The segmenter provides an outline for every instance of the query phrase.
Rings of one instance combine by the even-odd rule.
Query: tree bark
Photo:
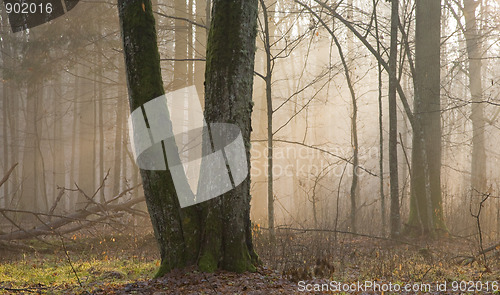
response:
[[[125,0],[118,0],[118,7],[124,47],[130,110],[132,111],[153,99],[164,94],[159,61],[159,55],[156,40],[155,22],[152,12],[151,1]],[[144,192],[156,238],[158,242],[162,264],[160,269],[165,271],[185,265],[184,248],[184,240],[181,223],[179,206],[170,172],[166,171],[141,170]]]
[[[267,168],[267,189],[268,221],[268,225],[270,232],[271,240],[274,240],[275,231],[274,228],[274,203],[273,180],[273,115],[272,92],[272,63],[270,34],[269,23],[268,8],[263,0],[260,1],[263,12],[264,32],[264,44],[266,55],[266,75],[264,76],[266,97],[267,115],[267,161],[268,159]]]
[[[382,66],[379,60],[377,63],[378,77],[378,112],[379,134],[379,186],[381,202],[381,215],[382,227],[381,232],[384,237],[386,228],[386,207],[385,203],[384,182],[384,148],[383,125],[383,115],[382,92]],[[377,11],[377,4],[376,0],[373,0],[374,12],[374,19],[375,29],[377,44],[377,53],[380,54],[380,44],[379,31]]]
[[[416,2],[416,41],[415,74],[414,81],[415,85],[414,118],[421,127],[414,131],[412,155],[412,159],[410,215],[408,224],[411,230],[420,229],[426,234],[433,234],[436,229],[446,230],[443,217],[440,174],[441,164],[441,137],[440,104],[440,29],[441,2],[434,0],[422,0]]]
[[[400,215],[399,192],[398,169],[397,138],[397,102],[396,104],[397,95],[397,60],[398,27],[399,19],[398,11],[399,1],[397,0],[392,0],[391,7],[391,35],[390,46],[389,69],[389,92],[388,96],[389,102],[389,159],[390,181],[390,233],[393,238],[400,234]]]
[[[204,271],[212,271],[219,268],[240,272],[254,269],[254,265],[258,259],[253,250],[249,215],[250,183],[248,178],[232,191],[199,205],[181,209],[178,201],[170,171],[154,171],[141,169],[141,173],[146,200],[161,255],[161,266],[156,276],[160,276],[175,268],[180,268],[190,264],[196,264]],[[250,164],[250,118],[252,107],[253,63],[255,51],[257,0],[214,1],[212,19],[207,48],[205,118],[207,123],[218,122],[235,124],[241,129],[246,149],[248,169]],[[117,0],[124,47],[130,107],[132,111],[153,99],[164,94],[153,14],[150,0]]]
[[[170,88],[174,90],[180,89],[189,85],[188,82],[189,73],[188,67],[188,63],[185,59],[192,58],[188,56],[188,26],[191,26],[187,22],[181,19],[176,19],[174,22],[175,53],[174,54],[174,70],[173,81]],[[189,19],[190,17],[187,12],[187,6],[185,0],[175,0],[174,2],[175,16],[181,18]]]
[[[208,39],[205,90],[205,116],[207,123],[216,122],[232,123],[238,126],[241,130],[245,145],[248,171],[250,171],[250,144],[253,78],[258,4],[257,0],[219,0],[213,2],[211,26]],[[224,242],[220,257],[222,268],[239,272],[253,269],[258,259],[253,248],[250,218],[250,180],[249,175],[239,186],[222,196],[214,200],[219,205],[208,208],[209,216],[218,217],[219,221],[214,222],[223,226],[218,231],[222,233],[220,237]],[[203,258],[212,257],[211,261],[204,261],[213,264],[217,262],[216,257],[205,250],[215,243],[209,243],[202,253]],[[205,236],[210,236],[211,227]]]
[[[55,86],[54,97],[55,102],[54,105],[53,137],[53,147],[54,151],[53,160],[53,178],[52,189],[55,191],[57,187],[66,187],[66,177],[65,158],[65,154],[64,142],[65,138],[64,131],[64,114],[63,107],[64,101],[62,98],[62,77],[59,75],[55,77],[54,88]]]
[[[352,160],[353,162],[352,179],[350,191],[351,208],[350,219],[351,228],[353,232],[357,232],[356,221],[357,214],[358,184],[359,176],[358,178],[359,152],[357,128],[357,114],[358,110],[357,105],[357,99],[355,95],[353,82],[350,77],[353,77],[354,69],[348,69],[352,66],[354,47],[354,35],[349,29],[347,32],[347,38],[348,48],[346,56],[347,62],[343,60],[344,69],[346,73],[346,78],[351,96],[352,105],[351,128],[351,143],[353,150],[353,156]],[[347,0],[347,18],[349,21],[353,21],[353,0]],[[342,52],[339,47],[339,54],[342,55]]]
[[[95,75],[97,76],[96,83],[99,85],[96,85],[97,96],[98,124],[98,133],[99,137],[98,144],[98,166],[99,174],[98,179],[101,180],[105,177],[104,167],[105,152],[105,148],[104,123],[104,114],[105,112],[103,100],[104,99],[103,92],[103,60],[102,62],[103,51],[101,46],[98,41],[96,44],[97,63],[97,67]],[[106,190],[102,189],[99,194],[99,200],[104,203],[105,200],[105,191]],[[101,19],[98,19],[98,32],[101,32]]]
[[[11,95],[12,91],[11,82],[8,76],[7,69],[11,68],[11,63],[9,59],[12,55],[12,46],[10,38],[4,38],[0,44],[1,56],[3,68],[2,71],[2,112],[3,156],[3,168],[6,169],[10,163],[14,163],[12,158],[9,162],[9,156],[12,152],[10,150],[13,140],[14,134],[9,134],[9,125],[9,112],[12,112],[10,105]],[[9,184],[7,181],[3,186],[3,197],[0,201],[0,206],[7,207],[10,205]],[[2,27],[1,31],[3,35],[7,35],[9,30],[6,12],[2,11],[0,23]]]
[[[82,78],[77,78],[75,83],[78,83],[77,89],[79,93],[76,93],[78,101],[78,113],[79,117],[78,128],[79,132],[78,139],[78,178],[77,183],[80,188],[88,194],[92,194],[95,189],[95,154],[95,132],[95,103],[93,99],[87,100],[84,96],[84,89],[89,85],[85,85],[86,81]],[[76,202],[76,208],[81,209],[87,201],[85,198],[79,195]],[[77,73],[82,72],[82,67],[77,67],[80,69]]]
[[[481,102],[483,93],[482,82],[481,39],[478,27],[478,21],[475,14],[479,2],[472,0],[464,0],[464,14],[466,25],[464,34],[466,39],[469,67],[469,87],[472,99],[472,112],[471,116],[472,124],[472,138],[471,183],[471,188],[482,193],[486,192],[486,167],[485,136],[484,131],[485,125],[484,114],[484,107]]]
[[[26,128],[24,144],[25,148],[23,151],[22,174],[23,183],[22,190],[17,208],[31,210],[35,211],[40,210],[48,210],[47,200],[47,196],[45,188],[45,172],[43,168],[43,159],[40,148],[43,126],[40,122],[42,116],[43,96],[43,80],[36,71],[41,67],[40,63],[34,63],[34,68],[29,72],[25,83],[27,88],[26,103]],[[35,62],[40,55],[39,49],[35,45],[30,45],[29,41],[32,41],[36,44],[33,32],[30,32],[28,38],[28,44],[25,55],[25,59],[30,62]]]
[[[206,44],[208,32],[208,29],[203,28],[199,27],[195,27],[195,37],[194,50],[195,54],[194,58],[206,58],[203,54],[206,50]],[[196,0],[196,22],[200,24],[204,24],[209,28],[209,16],[210,11],[205,9],[210,6],[209,0]],[[198,86],[203,84],[204,80],[205,66],[205,62],[194,62],[194,84]]]
[[[76,152],[77,148],[77,139],[78,115],[79,110],[78,105],[79,85],[80,85],[78,76],[75,76],[74,79],[73,93],[74,95],[72,103],[73,105],[73,117],[71,131],[71,156],[70,169],[69,184],[74,185],[76,181],[75,171],[77,166],[77,156]],[[75,200],[71,198],[68,201],[67,208],[75,208]],[[78,64],[75,67],[75,72],[78,73]]]
[[[114,143],[114,153],[113,188],[113,194],[117,194],[120,189],[120,185],[122,177],[120,174],[121,170],[121,166],[123,159],[121,159],[122,153],[122,149],[127,147],[123,147],[123,137],[122,139],[123,130],[126,129],[124,112],[126,111],[125,106],[122,100],[125,93],[123,90],[122,83],[125,79],[124,74],[120,73],[118,77],[119,84],[118,87],[118,96],[116,104],[116,125]]]

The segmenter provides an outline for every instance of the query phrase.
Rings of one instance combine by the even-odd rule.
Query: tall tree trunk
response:
[[[79,118],[78,113],[79,109],[78,108],[79,82],[79,77],[75,75],[74,80],[73,91],[74,95],[72,103],[73,105],[73,117],[71,137],[71,153],[70,170],[70,174],[69,178],[70,186],[74,185],[76,181],[75,171],[77,167],[77,153],[76,155],[77,147],[77,134]],[[72,198],[68,199],[67,209],[71,208],[75,208],[75,200]],[[78,74],[78,64],[75,70]]]
[[[350,217],[351,231],[356,232],[357,230],[356,224],[357,208],[357,204],[358,182],[359,178],[358,176],[359,154],[357,127],[357,100],[354,93],[353,82],[351,78],[353,75],[353,70],[348,68],[352,66],[354,47],[354,34],[348,29],[347,34],[348,49],[346,54],[347,62],[343,60],[348,86],[350,91],[352,104],[351,127],[351,143],[353,150],[353,154],[352,163],[353,161],[352,179],[350,191],[351,208]],[[353,0],[347,0],[347,18],[349,21],[353,21]],[[342,56],[342,52],[340,49],[339,52]]]
[[[266,55],[266,74],[264,78],[266,87],[265,90],[266,94],[267,134],[267,189],[268,221],[268,225],[270,232],[271,240],[274,240],[275,231],[274,226],[275,225],[274,218],[274,203],[273,180],[273,115],[272,92],[272,63],[270,34],[269,23],[268,8],[263,0],[259,0],[263,11],[264,33],[264,44]]]
[[[53,137],[53,149],[54,153],[53,158],[53,169],[54,173],[53,184],[53,190],[56,191],[57,187],[65,187],[66,183],[65,154],[65,150],[64,121],[64,111],[62,107],[63,102],[62,95],[62,76],[58,75],[54,81],[53,88],[54,86],[54,108]],[[57,193],[53,194],[57,196]]]
[[[37,211],[41,209],[40,205],[44,203],[40,176],[43,174],[39,150],[41,126],[38,122],[39,118],[39,109],[41,106],[41,81],[35,77],[31,77],[27,83],[27,100],[25,138],[25,148],[23,152],[23,162],[22,177],[23,181],[22,192],[18,208],[20,209]]]
[[[397,125],[397,118],[396,89],[398,81],[397,80],[397,56],[398,52],[397,48],[398,38],[398,30],[399,16],[398,12],[399,4],[399,0],[392,0],[391,5],[391,37],[390,46],[389,69],[389,92],[388,96],[389,102],[389,158],[390,180],[390,233],[392,237],[398,236],[400,233],[400,215],[399,192],[398,169],[397,138],[398,136]]]
[[[471,188],[481,193],[486,192],[486,164],[485,141],[485,133],[484,135],[485,122],[483,113],[484,107],[482,102],[482,69],[481,38],[478,26],[478,21],[476,15],[476,9],[480,2],[472,0],[464,0],[464,15],[466,24],[465,33],[469,65],[469,87],[472,99],[472,112],[471,116],[472,124],[472,147]],[[473,190],[472,195],[476,195]]]
[[[124,114],[125,108],[125,104],[123,100],[124,96],[125,96],[123,83],[125,79],[125,75],[123,73],[119,73],[118,80],[119,81],[118,88],[118,94],[116,106],[116,123],[114,148],[113,179],[113,196],[115,196],[119,193],[120,189],[120,185],[121,177],[120,173],[121,171],[122,162],[126,162],[122,157],[122,148],[124,148],[122,135],[126,126],[124,125],[125,118]]]
[[[25,148],[23,152],[23,165],[22,174],[23,184],[19,207],[20,209],[33,210],[37,211],[47,209],[47,195],[45,189],[45,175],[43,159],[40,147],[42,135],[42,126],[41,122],[42,118],[43,96],[43,80],[37,72],[42,67],[42,63],[39,59],[41,50],[34,45],[36,40],[33,32],[28,32],[28,45],[25,54],[24,59],[32,64],[32,68],[27,71],[26,88],[27,86],[26,109],[25,140]]]
[[[104,169],[105,171],[104,162],[105,154],[104,119],[104,112],[105,114],[103,99],[103,68],[102,55],[103,53],[101,45],[98,40],[96,44],[97,54],[97,65],[96,74],[97,78],[94,83],[97,83],[97,96],[94,97],[97,99],[98,121],[98,132],[99,137],[98,144],[98,164],[97,164],[99,173],[98,182],[100,182],[105,178]],[[104,187],[100,190],[98,199],[102,202],[106,201],[105,200],[105,189]],[[101,32],[101,21],[102,20],[98,19],[98,32]],[[105,183],[102,184],[105,186]]]
[[[3,171],[6,171],[13,162],[9,160],[9,154],[10,150],[9,145],[12,140],[12,133],[9,137],[8,121],[9,111],[9,99],[11,99],[10,95],[9,95],[11,91],[9,83],[5,78],[5,74],[3,74],[2,78],[4,81],[2,87],[2,121],[3,153]],[[0,206],[3,206],[3,208],[8,208],[9,204],[9,183],[8,181],[3,184],[3,198],[0,199]],[[6,57],[2,54],[3,59],[2,64],[5,65]]]
[[[176,19],[174,22],[175,53],[174,54],[174,71],[173,82],[170,89],[175,90],[188,86],[188,39],[188,23],[181,19]],[[187,6],[185,0],[174,0],[175,16],[184,19],[191,17],[187,15]]]
[[[346,56],[343,51],[342,47],[338,39],[332,30],[328,30],[337,48],[342,64],[344,72],[346,79],[346,83],[348,87],[351,99],[352,106],[351,127],[351,143],[353,150],[353,160],[352,158],[353,171],[351,187],[350,194],[351,208],[350,213],[350,220],[351,230],[356,233],[356,197],[358,185],[358,174],[359,168],[358,149],[359,151],[357,132],[357,100],[356,95],[354,89],[354,85],[349,68],[347,61]]]
[[[14,114],[21,114],[20,105],[20,93],[24,93],[18,81],[16,83],[15,75],[10,71],[13,67],[13,61],[18,56],[24,42],[25,34],[11,34],[6,11],[2,9],[1,16],[2,33],[2,39],[0,43],[3,69],[2,70],[3,87],[2,92],[3,96],[4,132],[4,165],[7,169],[15,163],[18,163],[22,149],[20,141],[21,136],[19,132],[19,123],[22,117]],[[14,208],[15,202],[19,200],[22,190],[18,190],[19,174],[20,166],[13,171],[9,181],[4,184],[4,195],[6,208]],[[16,188],[10,191],[9,187]]]
[[[358,184],[359,176],[358,178],[359,168],[359,149],[357,129],[357,103],[353,88],[353,86],[349,86],[351,94],[352,102],[351,128],[351,143],[353,150],[353,155],[352,162],[353,166],[352,175],[352,179],[350,191],[351,206],[350,219],[351,229],[353,232],[357,232],[357,206]]]
[[[95,105],[94,99],[88,97],[87,93],[85,91],[85,82],[80,78],[76,80],[78,84],[77,88],[79,92],[77,98],[79,122],[78,127],[78,177],[77,184],[86,194],[91,195],[94,193],[95,187]],[[80,209],[83,207],[88,200],[80,194],[78,194],[75,208]]]
[[[415,89],[414,110],[415,118],[421,128],[414,129],[414,133],[412,153],[412,159],[410,216],[408,224],[411,230],[421,229],[424,233],[433,235],[436,229],[446,230],[443,217],[440,174],[441,166],[441,137],[440,104],[440,29],[441,2],[434,0],[421,0],[416,2],[416,50],[415,67],[416,77],[414,77]]]
[[[10,152],[9,155],[10,159],[10,163],[18,163],[20,157],[19,138],[19,124],[20,116],[8,116],[9,126],[9,133],[11,140]],[[10,84],[8,97],[13,98],[8,104],[9,108],[9,114],[16,114],[20,112],[20,104],[19,99],[14,99],[15,96],[18,95],[14,87],[12,80],[5,82]],[[12,208],[13,202],[18,199],[19,195],[19,191],[16,189],[9,193],[10,194],[8,199],[9,203],[5,203],[10,207],[7,208]],[[13,172],[11,177],[8,181],[12,181],[12,188],[18,188],[19,180],[18,167]]]
[[[13,141],[13,134],[9,134],[9,117],[11,95],[12,91],[11,86],[11,82],[8,76],[7,69],[10,69],[9,65],[11,64],[9,59],[12,55],[12,46],[9,38],[4,38],[0,44],[2,63],[2,116],[3,158],[3,171],[7,171],[13,163],[12,158],[9,162],[10,146],[9,146]],[[3,185],[3,197],[0,201],[0,207],[9,208],[10,201],[9,198],[9,182],[5,182]],[[7,31],[9,30],[8,24],[6,20],[7,14],[2,11],[1,17],[2,35],[7,35]]]
[[[192,24],[187,24],[187,55],[188,59],[190,59],[187,63],[188,68],[187,75],[187,85],[193,85],[195,80],[194,67],[194,61],[192,60],[194,57],[194,46],[195,46],[193,41],[195,40],[194,32]],[[193,0],[189,0],[187,8],[188,18],[196,20],[195,16],[193,12]]]
[[[161,265],[157,275],[161,275],[174,268],[179,268],[189,264],[198,264],[201,269],[210,271],[219,267],[229,270],[241,272],[254,269],[257,258],[253,250],[249,215],[250,185],[248,176],[238,187],[222,196],[196,206],[180,209],[170,170],[158,171],[141,169],[141,173],[145,195],[153,226],[160,250]],[[255,51],[257,0],[214,1],[213,16],[207,49],[206,96],[205,117],[208,123],[219,122],[236,124],[241,129],[245,144],[248,169],[250,164],[250,116],[252,108],[253,63]],[[118,0],[118,7],[123,39],[131,112],[140,107],[145,103],[164,94],[154,22],[150,0]]]
[[[379,135],[379,185],[381,204],[381,215],[382,227],[381,232],[384,237],[386,230],[386,209],[384,187],[384,148],[383,125],[383,114],[382,91],[382,66],[379,60],[377,62],[378,78],[378,95]],[[377,1],[373,0],[374,12],[374,19],[375,29],[377,44],[377,53],[380,54],[380,46],[379,31],[377,11]]]
[[[196,0],[196,22],[200,24],[204,24],[208,27],[206,29],[195,25],[195,39],[194,50],[195,54],[194,58],[204,58],[204,54],[206,49],[207,34],[209,25],[209,18],[210,16],[207,12],[206,8],[210,5],[208,0]],[[198,86],[202,86],[204,82],[205,66],[204,62],[198,61],[194,63],[194,84]],[[204,97],[201,94],[200,97]],[[210,13],[209,9],[208,13]]]
[[[122,189],[126,187],[127,187],[127,169],[129,161],[133,161],[133,159],[132,159],[128,161],[126,160],[129,159],[128,155],[128,151],[126,143],[129,142],[129,135],[127,126],[125,122],[125,120],[122,121],[122,126],[121,130],[122,134],[122,138],[121,159],[121,177]]]
[[[248,172],[250,170],[250,144],[253,78],[258,5],[257,0],[219,0],[213,2],[212,18],[207,47],[207,55],[205,116],[207,123],[218,122],[231,123],[237,125],[241,130],[245,146]],[[253,248],[250,218],[250,177],[248,176],[239,186],[214,201],[220,205],[209,208],[209,215],[218,217],[222,234],[219,238],[223,244],[221,255],[223,268],[240,272],[247,270],[253,270],[257,259]],[[202,257],[209,257],[212,264],[217,262],[217,256],[204,251]],[[207,226],[206,236],[210,235],[211,228]],[[205,249],[209,249],[214,245],[213,241]]]
[[[132,0],[118,0],[118,7],[124,48],[130,110],[133,111],[149,101],[164,94],[156,37],[155,24],[150,1]],[[184,240],[180,215],[180,209],[170,171],[141,170],[141,173],[146,200],[155,234],[160,250],[160,255],[162,262],[161,268],[162,272],[185,266],[184,247]]]

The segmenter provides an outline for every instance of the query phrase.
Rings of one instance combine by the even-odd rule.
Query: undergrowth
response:
[[[255,273],[238,275],[244,282],[272,277],[271,282],[279,280],[278,274],[289,283],[279,281],[288,290],[295,290],[299,281],[321,281],[329,280],[347,283],[368,280],[397,283],[422,282],[482,281],[500,281],[500,259],[496,252],[490,252],[487,258],[491,267],[487,268],[478,254],[477,241],[454,237],[448,237],[436,240],[414,239],[394,241],[361,236],[320,232],[277,230],[272,245],[266,231],[259,228],[254,228],[254,244],[264,266]],[[30,293],[55,294],[130,294],[129,290],[149,288],[153,290],[177,290],[184,287],[183,282],[175,276],[163,281],[150,281],[159,266],[156,242],[152,233],[141,236],[107,234],[96,237],[77,235],[65,240],[65,248],[58,239],[25,241],[19,248],[0,246],[0,294],[26,294]],[[225,281],[230,274],[210,274],[210,281],[219,280],[219,290],[234,283]],[[192,270],[193,280],[207,281],[208,277]],[[181,285],[168,285],[176,282]]]

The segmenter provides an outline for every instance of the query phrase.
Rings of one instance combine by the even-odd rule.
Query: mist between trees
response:
[[[274,148],[273,155],[274,162],[273,169],[273,177],[279,178],[296,176],[301,177],[308,177],[308,175],[312,175],[329,174],[330,176],[340,178],[343,174],[347,177],[352,177],[353,170],[344,171],[344,166],[339,164],[339,159],[331,156],[328,154],[341,155],[348,155],[343,158],[348,159],[351,149],[344,150],[343,148],[332,148],[331,151],[320,151],[305,147],[300,147],[296,148],[290,147]],[[372,172],[377,170],[378,157],[379,153],[378,147],[360,148],[359,159],[370,166],[372,171],[365,169],[358,169],[355,173],[361,177],[365,176],[376,177]],[[267,176],[267,168],[262,161],[258,161],[258,159],[267,159],[267,154],[262,154],[258,143],[252,146],[252,158],[255,163],[252,167],[251,176],[256,177]]]
[[[498,146],[500,142],[500,41],[500,4],[493,0],[440,1],[334,1],[260,0],[258,16],[251,119],[251,222],[272,229],[281,226],[331,228],[367,234],[399,236],[404,233],[439,235],[445,232],[460,235],[477,234],[476,220],[473,215],[485,195],[496,196],[485,201],[481,219],[485,242],[500,240],[500,178]],[[42,26],[18,33],[10,32],[5,11],[1,13],[1,62],[0,166],[5,173],[18,162],[9,179],[1,186],[0,207],[14,210],[66,214],[83,209],[88,200],[83,193],[70,193],[69,189],[58,199],[59,188],[77,189],[92,196],[108,173],[108,180],[93,198],[102,203],[143,182],[131,151],[127,120],[129,108],[126,71],[116,2],[84,1],[67,15]],[[203,106],[207,41],[211,10],[206,0],[156,1],[152,3],[164,90],[169,92],[195,84]],[[8,216],[24,226],[37,222],[35,218],[9,212]],[[11,231],[12,223],[0,218],[0,231]],[[130,199],[144,194],[142,188],[130,192]],[[174,116],[190,120],[179,113]]]

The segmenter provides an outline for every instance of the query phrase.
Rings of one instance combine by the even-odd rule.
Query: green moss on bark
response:
[[[146,201],[160,251],[161,265],[155,277],[159,277],[173,269],[196,263],[202,271],[213,271],[220,267],[237,272],[254,271],[258,258],[253,249],[249,219],[250,201],[250,182],[248,178],[235,189],[223,196],[200,205],[184,209],[180,209],[170,171],[141,171]],[[213,0],[213,15],[207,48],[205,115],[207,122],[235,123],[241,129],[246,149],[248,171],[250,171],[250,143],[253,75],[257,16],[257,0]],[[164,93],[159,58],[154,21],[150,0],[118,0],[118,6],[123,39],[131,111]]]
[[[202,237],[203,237],[200,256],[198,263],[200,270],[208,272],[212,272],[219,267],[219,261],[221,260],[222,250],[222,229],[223,225],[221,217],[221,200],[217,198],[208,201],[200,205],[203,211],[203,220],[204,220]]]
[[[218,267],[218,260],[212,252],[208,251],[207,251],[202,254],[202,255],[198,263],[198,266],[201,271],[206,272],[214,272]]]
[[[160,65],[159,55],[156,40],[155,23],[150,0],[118,0],[118,6],[124,49],[130,110],[133,111],[149,101],[164,94]],[[157,171],[141,170],[144,192],[156,238],[158,242],[162,262],[158,275],[162,274],[174,268],[183,267],[185,263],[184,248],[185,250],[179,206],[172,178],[169,171]]]
[[[166,261],[162,261],[159,268],[156,273],[155,272],[154,278],[159,278],[163,276],[168,273],[168,272],[172,270],[170,266]]]
[[[250,172],[250,158],[249,147],[251,127],[252,93],[257,15],[257,0],[233,0],[229,1],[215,0],[213,4],[213,15],[207,48],[205,115],[207,122],[220,122],[236,124],[241,130],[245,144],[248,168]],[[249,214],[250,204],[250,182],[248,178],[237,187],[221,197],[220,210],[223,246],[221,267],[228,270],[239,272],[256,270],[251,257],[253,250],[251,238],[248,234],[250,230]]]

